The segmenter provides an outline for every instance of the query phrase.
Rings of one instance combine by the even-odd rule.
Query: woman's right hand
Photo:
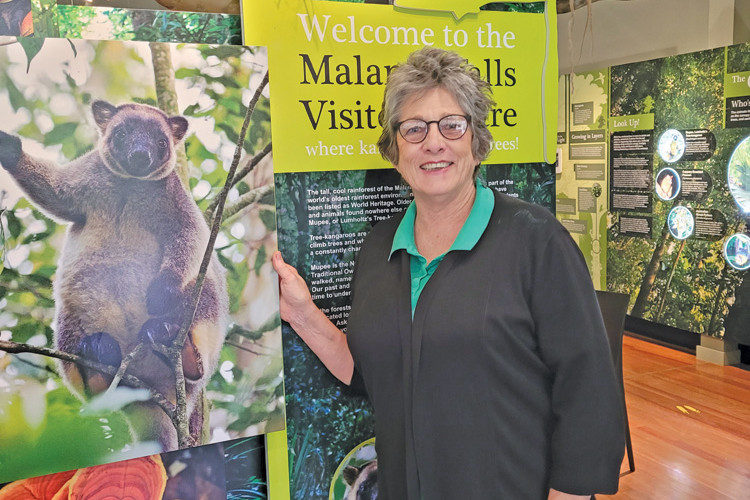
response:
[[[280,252],[276,250],[272,257],[272,264],[279,277],[280,311],[281,318],[293,325],[297,325],[304,324],[309,315],[316,309],[307,285],[295,268],[285,262]]]
[[[297,333],[320,359],[331,372],[335,376],[343,382],[350,384],[354,368],[353,360],[347,344],[345,335],[338,329],[314,303],[307,285],[294,267],[285,263],[280,253],[276,251],[272,257],[272,264],[279,277],[280,301],[280,315],[283,320],[288,322]]]

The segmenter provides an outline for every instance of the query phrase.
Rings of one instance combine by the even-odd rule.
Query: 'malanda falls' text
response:
[[[325,54],[317,61],[313,61],[309,54],[300,54],[302,69],[301,85],[368,85],[372,86],[383,85],[392,67],[388,65],[366,64],[360,55],[356,55],[335,61],[333,54]],[[374,129],[378,127],[376,109],[369,103],[365,105],[359,100],[355,100],[353,104],[340,106],[332,99],[299,99],[300,103],[303,107],[312,128],[316,130],[321,127],[333,130],[364,129]],[[515,67],[503,67],[500,58],[490,59],[483,59],[482,77],[491,85],[497,87],[512,87],[517,83]],[[492,109],[487,126],[493,127],[504,126],[512,127],[517,124],[517,112],[513,107]]]
[[[423,28],[358,24],[354,16],[347,16],[344,22],[335,22],[330,15],[319,16],[297,13],[307,41],[330,41],[343,44],[431,46],[440,41],[447,48],[465,47],[475,35],[474,43],[480,48],[514,49],[516,45],[516,34],[512,31],[502,32],[494,29],[492,23],[486,23],[471,34],[464,30],[446,26],[437,32],[431,28]],[[383,86],[392,67],[364,61],[362,55],[343,56],[299,54],[301,66],[300,85]],[[378,127],[376,110],[372,105],[361,100],[345,103],[320,98],[298,100],[313,130],[320,128],[333,130],[374,129]],[[479,70],[489,84],[495,87],[512,87],[516,85],[516,68],[503,63],[501,58],[485,58]],[[493,109],[487,125],[493,127],[503,126],[512,127],[517,124],[517,111],[511,107]]]

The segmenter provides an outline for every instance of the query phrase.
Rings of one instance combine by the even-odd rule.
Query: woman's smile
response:
[[[446,161],[442,161],[438,162],[428,162],[420,166],[424,170],[430,171],[434,171],[443,169],[453,164],[452,162]]]
[[[474,168],[479,162],[474,158],[472,150],[472,134],[470,129],[457,139],[448,139],[441,134],[437,122],[447,116],[457,115],[464,116],[464,112],[451,92],[441,87],[435,87],[425,92],[417,94],[406,100],[401,111],[401,120],[422,120],[429,123],[426,136],[421,142],[409,142],[399,135],[397,139],[399,152],[398,162],[395,166],[404,179],[411,187],[416,198],[429,203],[451,204],[473,196],[474,188]]]

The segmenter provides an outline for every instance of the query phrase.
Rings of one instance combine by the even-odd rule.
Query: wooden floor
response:
[[[626,336],[623,344],[623,366],[626,395],[636,470],[621,477],[619,493],[611,496],[597,495],[597,499],[667,500],[750,499],[750,372],[736,367],[724,367],[696,360],[696,356]],[[627,459],[621,469],[627,471]]]

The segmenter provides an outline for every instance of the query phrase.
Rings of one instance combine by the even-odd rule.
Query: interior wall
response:
[[[730,45],[750,40],[750,0],[603,0],[592,4],[590,11],[585,7],[579,8],[576,12],[558,15],[559,73],[583,72],[621,64],[646,60]],[[590,21],[587,27],[587,17]]]
[[[750,0],[735,0],[734,19],[734,44],[750,41]]]

